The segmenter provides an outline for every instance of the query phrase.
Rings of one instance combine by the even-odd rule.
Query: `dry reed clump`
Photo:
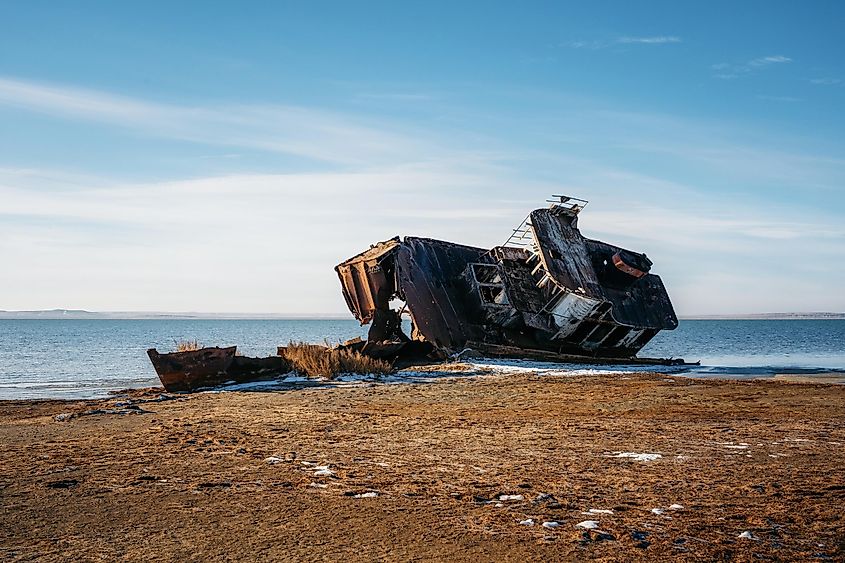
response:
[[[176,342],[176,351],[179,352],[196,351],[201,349],[201,344],[196,340],[182,340]]]
[[[284,356],[291,364],[293,369],[297,372],[308,377],[325,377],[331,379],[342,373],[369,374],[383,375],[392,372],[392,366],[387,362],[369,357],[348,349],[331,348],[327,346],[300,342],[290,342],[284,349]]]

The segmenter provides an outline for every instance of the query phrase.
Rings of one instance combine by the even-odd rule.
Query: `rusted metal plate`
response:
[[[375,244],[369,249],[334,267],[341,281],[343,294],[350,310],[362,325],[372,322],[376,309],[388,310],[391,296],[396,292],[393,256],[400,246],[399,237]]]
[[[494,263],[485,249],[430,239],[411,237],[405,237],[397,256],[397,278],[401,296],[406,302],[417,331],[436,346],[449,348],[460,347],[465,340],[480,337],[481,329],[472,322],[479,314],[470,297],[470,288],[463,275],[469,263]]]
[[[204,348],[199,350],[161,354],[155,349],[149,349],[147,352],[152,364],[164,387],[168,392],[190,391],[195,389],[219,384],[227,380],[227,372],[235,358],[236,346],[224,348]]]

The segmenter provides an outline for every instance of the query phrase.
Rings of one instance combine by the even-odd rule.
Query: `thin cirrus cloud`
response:
[[[563,43],[563,46],[579,49],[597,50],[619,45],[661,45],[682,43],[681,37],[670,35],[662,35],[660,36],[624,36],[609,40],[574,40]]]
[[[53,85],[0,77],[0,106],[9,106],[62,118],[97,122],[130,129],[153,136],[219,146],[238,147],[283,154],[342,165],[401,161],[408,155],[422,151],[423,143],[410,135],[401,135],[380,127],[367,125],[343,115],[296,106],[275,104],[185,106],[150,102],[89,89]]]
[[[792,62],[792,58],[781,55],[772,55],[752,59],[744,63],[737,64],[733,63],[719,63],[711,65],[711,69],[715,72],[714,77],[721,79],[731,79],[773,66]]]
[[[638,44],[655,45],[677,43],[681,43],[681,39],[676,36],[648,36],[646,37],[622,37],[616,40],[617,43],[628,44]]]
[[[809,81],[812,85],[830,86],[842,84],[842,80],[837,78],[827,77],[811,79]]]

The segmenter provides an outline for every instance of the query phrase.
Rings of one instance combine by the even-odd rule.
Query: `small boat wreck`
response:
[[[647,255],[583,236],[576,225],[587,200],[556,195],[547,208],[533,210],[502,245],[487,249],[427,238],[397,237],[380,242],[335,267],[348,308],[362,325],[370,324],[366,341],[356,338],[336,347],[389,363],[395,368],[437,362],[468,355],[521,358],[569,363],[669,365],[685,364],[681,359],[640,358],[636,355],[659,331],[675,329],[679,324],[667,292],[659,276],[651,273],[652,262]],[[149,358],[167,391],[191,391],[231,382],[244,382],[278,376],[294,368],[282,345],[275,356],[254,359],[236,355],[236,347],[212,348],[164,354],[148,349]],[[409,335],[402,329],[405,316],[410,320]]]
[[[641,358],[635,356],[659,331],[675,329],[679,324],[667,292],[659,276],[651,273],[652,261],[644,254],[584,237],[578,229],[578,218],[588,201],[566,196],[555,196],[547,208],[533,210],[502,245],[487,249],[427,238],[397,237],[374,245],[335,267],[349,311],[363,324],[371,324],[367,340],[355,344],[365,353],[370,349],[399,359],[426,351],[429,357],[445,358],[469,349],[486,356],[514,357],[569,362],[605,363],[682,364],[684,360]],[[410,317],[410,335],[402,331],[402,316]]]
[[[282,355],[259,358],[246,357],[237,355],[237,346],[223,348],[215,347],[203,348],[195,350],[160,354],[156,349],[149,349],[147,353],[160,380],[166,391],[171,392],[194,391],[203,388],[213,387],[229,382],[240,383],[275,377],[280,374],[289,372],[291,368],[290,364]]]

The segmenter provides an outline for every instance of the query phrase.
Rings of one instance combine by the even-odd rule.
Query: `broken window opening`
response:
[[[486,304],[501,305],[509,305],[509,303],[505,289],[502,275],[498,266],[490,264],[475,263],[470,265],[475,283],[481,299],[482,303]]]
[[[492,304],[507,305],[508,303],[506,294],[502,285],[480,285],[479,288],[480,295],[483,302]]]
[[[480,284],[502,284],[502,278],[499,269],[496,265],[484,264],[472,264],[472,269],[475,281]]]

